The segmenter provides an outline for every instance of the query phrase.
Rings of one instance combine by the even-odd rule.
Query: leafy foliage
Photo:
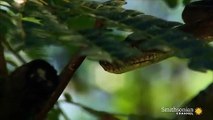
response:
[[[170,22],[132,10],[126,10],[121,7],[125,2],[123,1],[109,1],[101,3],[97,2],[79,1],[52,1],[50,0],[45,2],[37,1],[28,1],[23,5],[25,10],[20,10],[23,8],[16,8],[13,14],[19,14],[19,16],[13,16],[19,26],[15,32],[21,37],[18,37],[14,35],[8,41],[13,45],[13,49],[18,44],[22,43],[22,48],[15,48],[20,50],[25,49],[32,52],[34,48],[41,49],[45,46],[54,45],[59,46],[63,46],[68,49],[74,45],[87,47],[92,46],[90,51],[98,47],[102,52],[101,56],[108,54],[107,56],[110,55],[113,61],[118,61],[142,55],[144,53],[139,50],[144,49],[149,49],[162,46],[177,50],[174,55],[188,58],[194,56],[195,50],[206,51],[201,49],[212,49],[207,45],[203,45],[206,44],[194,39],[197,39],[176,29],[171,28],[182,24],[175,22]],[[124,40],[126,35],[122,35],[127,32],[136,32],[143,36],[146,41],[141,43],[137,49],[128,46],[128,44],[122,41]],[[203,68],[211,69],[210,67],[203,65],[199,65]],[[9,6],[15,3],[8,2]],[[4,16],[9,14],[2,13]],[[120,32],[115,33],[115,30]],[[186,43],[191,46],[186,46]],[[94,54],[98,55],[98,53],[91,53]],[[157,49],[163,49],[162,47]],[[87,51],[82,53],[88,53]],[[100,56],[95,58],[101,58]]]

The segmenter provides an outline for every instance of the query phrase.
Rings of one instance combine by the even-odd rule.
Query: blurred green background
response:
[[[198,72],[191,70],[187,67],[187,59],[180,59],[173,57],[159,63],[122,74],[114,74],[105,72],[97,62],[89,59],[85,60],[70,83],[65,92],[72,96],[73,101],[80,104],[96,110],[105,111],[113,114],[124,115],[120,119],[127,120],[126,115],[136,114],[137,115],[145,115],[155,117],[160,117],[171,118],[173,114],[169,113],[165,113],[161,111],[161,107],[178,107],[189,100],[207,86],[213,80],[213,75],[211,71],[204,73]],[[127,5],[123,6],[127,9],[133,9],[155,16],[168,20],[182,22],[181,14],[184,7],[182,0],[178,0],[175,4],[175,0],[169,5],[164,0],[127,0]],[[58,103],[67,118],[73,120],[99,120],[96,116],[89,113],[89,112],[77,105],[61,102],[65,98],[62,95]],[[65,61],[67,57],[62,55],[63,57],[54,56],[57,57],[56,61],[61,61],[60,57]],[[66,119],[62,115],[61,120]],[[65,62],[60,62],[61,63],[67,63]]]

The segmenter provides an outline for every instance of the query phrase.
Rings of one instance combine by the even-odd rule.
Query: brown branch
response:
[[[194,112],[194,115],[190,115],[182,116],[178,115],[172,120],[198,120],[196,119],[205,120],[212,120],[213,118],[212,112],[213,110],[213,83],[209,83],[211,84],[208,86],[203,90],[195,96],[188,102],[181,107],[184,108],[193,108],[195,112],[195,109],[199,109],[202,110],[201,114]]]
[[[46,104],[40,112],[36,117],[36,120],[44,120],[46,116],[49,111],[57,101],[60,96],[65,88],[66,88],[67,85],[75,72],[79,67],[84,60],[86,56],[82,56],[79,54],[75,55],[77,56],[72,57],[68,64],[67,64],[59,76],[59,80],[60,82],[58,86],[50,98],[47,102]]]
[[[2,42],[4,38],[1,36],[1,33],[0,36],[0,77],[3,77],[4,78],[8,76],[7,65],[6,67],[6,62],[4,54],[4,49],[1,42]]]

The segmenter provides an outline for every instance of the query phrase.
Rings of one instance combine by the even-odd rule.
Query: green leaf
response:
[[[178,0],[164,0],[167,4],[169,7],[173,8],[177,6],[178,2]]]
[[[72,17],[67,20],[68,27],[72,29],[77,31],[81,30],[90,29],[94,28],[95,22],[95,18],[92,18],[88,16],[83,15],[79,15],[81,16]]]
[[[183,4],[185,5],[191,2],[191,0],[183,0]]]
[[[51,109],[51,110],[48,114],[48,120],[59,120],[59,119],[61,112],[59,108],[55,108]]]
[[[70,94],[68,93],[64,93],[64,95],[66,102],[71,103],[72,102],[72,98]]]
[[[39,24],[41,25],[41,21],[40,20],[33,17],[23,17],[22,20],[25,21],[26,21]]]

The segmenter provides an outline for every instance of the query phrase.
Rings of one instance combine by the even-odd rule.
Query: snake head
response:
[[[211,0],[204,0],[202,1],[197,1],[190,3],[187,5],[186,5],[182,14],[183,21],[187,24],[188,24],[202,20],[209,18],[211,16],[213,16],[213,1]]]
[[[213,1],[211,0],[205,0],[201,1],[196,1],[189,4],[185,7],[183,12],[182,15],[183,20],[186,24],[180,27],[179,28],[179,29],[191,34],[208,42],[213,40]]]

